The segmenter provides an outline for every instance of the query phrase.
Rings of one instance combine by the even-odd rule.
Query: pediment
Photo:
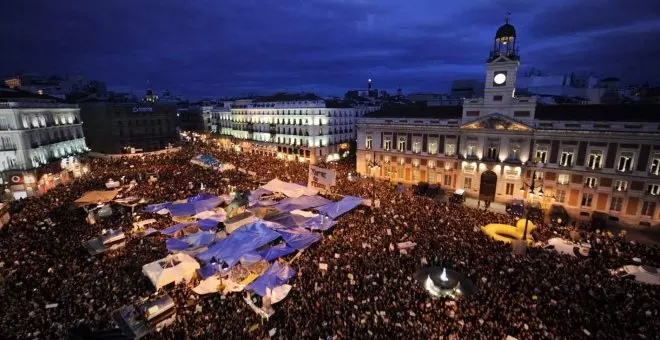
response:
[[[493,114],[480,118],[476,120],[462,125],[460,129],[472,129],[491,130],[514,131],[531,131],[533,130],[530,126],[512,119],[508,117],[498,114]]]

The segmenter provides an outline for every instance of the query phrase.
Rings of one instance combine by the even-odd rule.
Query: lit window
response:
[[[435,161],[433,160],[429,160],[427,164],[428,168],[433,169],[435,166]]]
[[[404,152],[406,147],[406,141],[405,137],[400,137],[398,141],[398,145],[397,150],[400,152]]]
[[[471,189],[472,179],[473,178],[467,177],[465,178],[464,179],[464,189]]]
[[[543,146],[538,146],[537,149],[535,157],[535,162],[540,163],[545,163],[547,158],[547,147]]]
[[[649,184],[647,187],[647,193],[653,195],[660,195],[660,184]]]
[[[391,150],[392,148],[392,140],[386,138],[384,142],[384,149],[387,150]]]
[[[436,139],[430,139],[428,145],[428,153],[431,155],[435,155],[438,151],[438,143]]]
[[[656,154],[653,159],[651,163],[650,172],[653,175],[660,175],[660,154]]]
[[[586,177],[585,182],[585,186],[589,188],[595,188],[597,185],[597,178],[593,177]]]
[[[456,144],[451,143],[447,143],[445,147],[445,155],[448,156],[454,156],[456,153]]]
[[[506,186],[506,195],[510,195],[509,196],[513,195],[514,191],[514,186],[516,186],[512,183],[507,183]]]
[[[559,165],[562,166],[567,167],[572,165],[573,157],[573,151],[566,151],[562,152]]]
[[[444,175],[444,185],[447,186],[451,186],[452,181],[451,176],[452,175]]]
[[[557,190],[556,191],[555,198],[557,202],[562,203],[564,203],[566,194],[566,191],[564,190],[559,189]]]
[[[631,152],[625,152],[621,153],[617,167],[617,170],[620,171],[624,172],[633,170],[632,169],[633,155]]]
[[[628,186],[628,182],[625,180],[616,180],[614,186],[614,190],[619,191],[626,191]]]
[[[510,160],[519,160],[520,158],[520,148],[521,150],[520,144],[514,143],[515,144],[510,144],[510,150],[508,158]]]
[[[372,149],[372,143],[373,141],[371,136],[367,136],[366,138],[365,145],[366,149]]]
[[[487,158],[490,159],[496,159],[498,158],[498,154],[497,147],[495,146],[490,146],[487,151]]]
[[[602,165],[602,154],[599,150],[598,152],[594,151],[589,155],[587,167],[591,169],[600,169]]]
[[[412,149],[413,153],[420,153],[421,151],[421,143],[419,141],[415,141],[414,143],[413,141]]]
[[[557,183],[560,184],[565,185],[569,184],[570,179],[570,175],[568,174],[559,174],[558,177]]]

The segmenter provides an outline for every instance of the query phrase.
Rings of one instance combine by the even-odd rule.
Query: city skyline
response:
[[[589,71],[600,77],[618,76],[624,83],[658,82],[660,72],[653,67],[654,56],[660,52],[659,47],[645,42],[645,38],[660,33],[660,6],[651,1],[643,1],[634,7],[621,7],[614,1],[558,1],[550,5],[528,4],[522,1],[506,1],[497,5],[482,0],[459,6],[442,6],[436,2],[353,1],[311,0],[277,5],[252,1],[221,3],[202,1],[192,3],[131,2],[95,3],[72,1],[62,4],[41,1],[36,8],[34,4],[10,3],[9,13],[17,13],[0,24],[3,33],[0,43],[12,48],[0,57],[0,75],[22,72],[70,75],[79,74],[106,82],[109,88],[140,91],[149,86],[192,97],[224,96],[271,93],[278,91],[309,91],[324,95],[342,95],[346,90],[366,87],[366,79],[373,78],[375,88],[391,90],[401,87],[405,92],[435,92],[447,90],[453,79],[482,79],[487,52],[491,49],[495,31],[504,21],[506,12],[511,12],[511,22],[516,27],[523,66],[554,74]]]

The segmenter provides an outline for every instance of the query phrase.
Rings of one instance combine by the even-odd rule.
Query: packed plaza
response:
[[[212,144],[187,144],[178,151],[159,155],[108,160],[94,159],[89,161],[90,173],[66,186],[60,185],[39,197],[32,197],[10,203],[11,220],[0,232],[1,306],[0,334],[6,339],[64,338],[118,328],[112,313],[123,306],[169,294],[176,308],[175,320],[146,338],[354,339],[358,338],[505,339],[645,338],[650,340],[660,334],[659,312],[660,286],[637,282],[633,276],[617,277],[611,271],[637,262],[655,268],[660,264],[659,248],[626,241],[623,235],[591,232],[578,227],[556,228],[538,220],[526,255],[513,255],[511,245],[491,239],[480,228],[490,223],[517,224],[511,216],[422,196],[387,181],[358,178],[350,160],[320,165],[336,171],[336,185],[327,199],[337,201],[337,194],[370,199],[375,194],[380,203],[376,208],[366,203],[336,218],[336,224],[323,232],[319,241],[273,262],[293,268],[288,296],[272,306],[273,312],[264,318],[245,302],[249,292],[198,294],[192,290],[200,283],[200,274],[169,287],[157,289],[143,273],[143,266],[168,256],[166,242],[170,236],[157,232],[148,236],[134,230],[135,221],[155,219],[149,226],[159,232],[177,224],[171,215],[145,212],[144,205],[175,201],[202,194],[219,196],[252,189],[275,178],[291,183],[307,183],[308,164],[222,148]],[[477,288],[473,295],[454,298],[431,296],[413,276],[422,267],[444,267],[464,274]],[[130,208],[112,203],[113,213],[90,224],[88,212],[73,203],[88,190],[104,190],[110,178],[119,181],[126,196],[140,197],[142,204]],[[125,233],[125,245],[92,257],[82,244],[110,229]],[[592,246],[589,258],[547,251],[543,246],[550,238],[576,238]],[[235,167],[220,172],[215,168],[198,166],[189,160],[202,153]],[[406,241],[411,247],[398,247]]]

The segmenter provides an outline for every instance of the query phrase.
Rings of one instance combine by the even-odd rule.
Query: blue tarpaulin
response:
[[[202,193],[195,196],[191,197],[190,196],[187,200],[188,203],[196,202],[206,200],[215,197],[214,195],[206,193]]]
[[[276,259],[287,255],[292,253],[296,251],[296,249],[287,245],[286,242],[278,245],[271,247],[259,253],[264,260],[269,262]]]
[[[171,235],[180,230],[184,228],[189,225],[191,224],[187,223],[180,223],[178,224],[177,224],[162,230],[161,231],[162,234]]]
[[[275,207],[278,211],[283,212],[288,212],[299,209],[301,210],[305,209],[319,207],[333,202],[320,196],[302,196],[294,198],[287,198],[279,202]]]
[[[257,189],[251,192],[250,197],[250,201],[256,201],[263,195],[267,195],[272,194],[272,191],[265,189],[261,188],[257,188]]]
[[[330,218],[323,215],[319,215],[309,219],[303,224],[303,227],[313,230],[321,230],[325,231],[333,227],[337,223]]]
[[[250,290],[261,296],[265,296],[267,287],[268,288],[272,289],[288,282],[290,278],[295,275],[295,270],[288,266],[275,262],[258,278],[247,286],[245,290]]]
[[[210,219],[205,219],[197,221],[196,223],[200,228],[201,229],[207,231],[211,229],[216,228],[219,223],[217,220],[212,219],[208,218]]]
[[[252,251],[247,253],[246,253],[241,256],[240,259],[241,264],[245,266],[248,266],[255,263],[260,261],[263,259],[261,255],[257,252],[256,251]]]
[[[202,279],[206,279],[214,274],[218,271],[218,269],[217,265],[206,265],[197,270],[199,271],[198,272],[202,278]]]
[[[161,203],[148,205],[143,209],[145,212],[154,213],[158,211],[164,209],[166,209],[173,203],[169,202],[163,202],[165,203]]]
[[[201,212],[210,210],[216,207],[222,203],[222,199],[216,196],[211,196],[213,197],[207,199],[186,203],[174,204],[170,205],[168,209],[172,216],[181,216],[194,215]]]
[[[321,239],[321,235],[317,233],[311,232],[303,228],[297,228],[281,229],[277,230],[277,231],[285,241],[288,245],[298,250],[307,248],[312,244],[319,241]]]
[[[207,154],[201,154],[197,156],[194,159],[201,162],[205,165],[213,167],[219,166],[221,163],[215,158]]]
[[[208,263],[214,258],[219,262],[224,262],[231,267],[237,263],[241,256],[279,238],[280,234],[268,227],[269,222],[257,221],[242,227],[236,230],[227,237],[210,246],[207,250],[197,255],[197,258]]]
[[[320,213],[325,214],[334,220],[335,219],[345,213],[353,209],[362,203],[364,199],[357,197],[349,196],[345,196],[341,201],[332,203],[316,208]]]
[[[178,239],[174,238],[171,238],[166,240],[166,248],[171,252],[180,251],[189,249],[189,245],[185,241]]]
[[[277,223],[287,227],[299,227],[303,225],[311,218],[293,214],[287,213],[284,214],[277,214],[279,215],[264,217],[269,221]]]

